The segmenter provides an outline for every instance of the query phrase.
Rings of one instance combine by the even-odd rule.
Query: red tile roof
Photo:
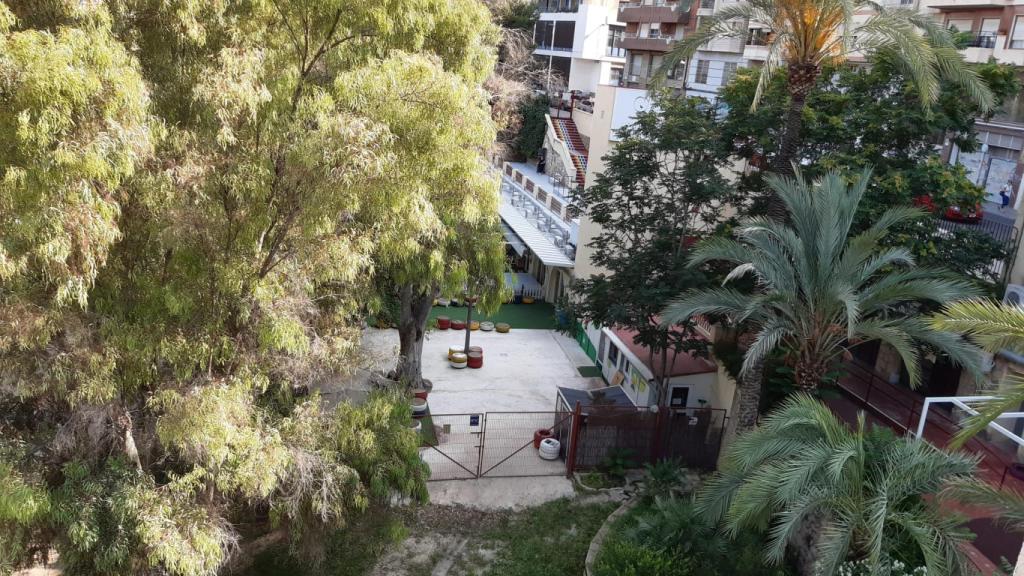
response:
[[[668,366],[669,377],[717,372],[717,364],[710,359],[694,356],[686,352],[681,352],[676,356],[675,361]],[[658,354],[655,359],[655,366],[647,366],[649,355],[649,349],[645,346],[634,343],[634,337],[637,331],[621,328],[612,329],[612,331],[627,347],[633,354],[643,362],[656,378],[662,378],[662,363]],[[697,339],[706,340],[700,333],[692,336]]]

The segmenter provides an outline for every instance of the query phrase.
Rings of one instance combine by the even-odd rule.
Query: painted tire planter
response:
[[[450,346],[448,350],[447,357],[451,361],[453,354],[460,353],[464,352],[463,346],[455,345],[457,346]]]
[[[428,408],[428,404],[426,399],[420,398],[411,398],[412,413],[414,418],[419,418],[426,415]]]
[[[409,425],[410,430],[416,432],[420,432],[422,429],[422,420],[413,419]]]
[[[425,400],[427,400],[429,392],[426,388],[413,388],[412,391],[414,398],[419,398]]]
[[[451,320],[450,327],[454,330],[464,330],[466,327],[465,321],[459,320]]]
[[[480,323],[480,330],[487,332],[494,330],[495,326],[493,322],[485,321]]]
[[[540,450],[541,442],[545,439],[553,437],[553,432],[549,429],[539,429],[534,432],[533,440],[534,448]]]
[[[522,300],[523,305],[524,304],[532,304],[536,301],[533,297],[529,296],[524,296]]]
[[[449,361],[451,367],[457,369],[461,369],[466,368],[468,360],[467,354],[461,352],[457,352],[452,354]]]
[[[469,326],[471,331],[475,331],[480,329],[480,323],[477,321],[471,321]]]
[[[495,330],[499,333],[508,333],[511,328],[509,324],[505,323],[499,323],[495,325]]]
[[[446,298],[438,298],[436,301],[438,305],[447,307],[450,303],[450,300]]]
[[[552,438],[547,438],[541,441],[539,451],[539,456],[545,460],[554,460],[559,457],[560,449],[560,445],[559,441]]]
[[[445,316],[438,316],[436,321],[437,323],[437,328],[440,330],[448,330],[451,325],[451,321],[449,317]]]
[[[470,368],[477,369],[482,368],[483,364],[483,353],[471,351],[468,355],[467,360],[467,366]]]

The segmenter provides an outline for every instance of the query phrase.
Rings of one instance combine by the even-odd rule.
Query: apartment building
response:
[[[961,52],[969,62],[986,62],[994,58],[997,62],[1024,66],[1024,7],[1011,0],[922,0],[922,10],[931,14],[944,25],[959,32],[969,34],[968,47]],[[989,120],[980,120],[975,124],[981,148],[973,153],[963,153],[954,145],[949,145],[947,152],[950,161],[965,164],[973,180],[987,191],[991,202],[999,202],[998,191],[1008,184],[1015,195],[1015,207],[1020,208],[1021,175],[1024,171],[1021,155],[1024,150],[1024,105],[1019,97],[1008,103]]]
[[[588,93],[593,92],[598,83],[618,82],[622,75],[625,62],[625,51],[617,45],[625,30],[625,25],[617,20],[618,0],[538,0],[539,17],[534,30],[535,56],[547,65],[552,77],[556,75],[565,80],[568,89]]]

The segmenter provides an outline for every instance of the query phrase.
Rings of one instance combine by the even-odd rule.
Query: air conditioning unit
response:
[[[1019,307],[1024,307],[1024,285],[1008,284],[1003,299],[1003,303]]]

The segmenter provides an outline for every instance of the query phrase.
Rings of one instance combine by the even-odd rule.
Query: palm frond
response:
[[[943,312],[931,318],[934,329],[958,332],[969,336],[980,346],[990,352],[997,352],[1004,349],[1009,349],[1016,352],[1024,353],[1024,308],[1011,305],[1004,305],[988,299],[966,299],[947,305]]]

